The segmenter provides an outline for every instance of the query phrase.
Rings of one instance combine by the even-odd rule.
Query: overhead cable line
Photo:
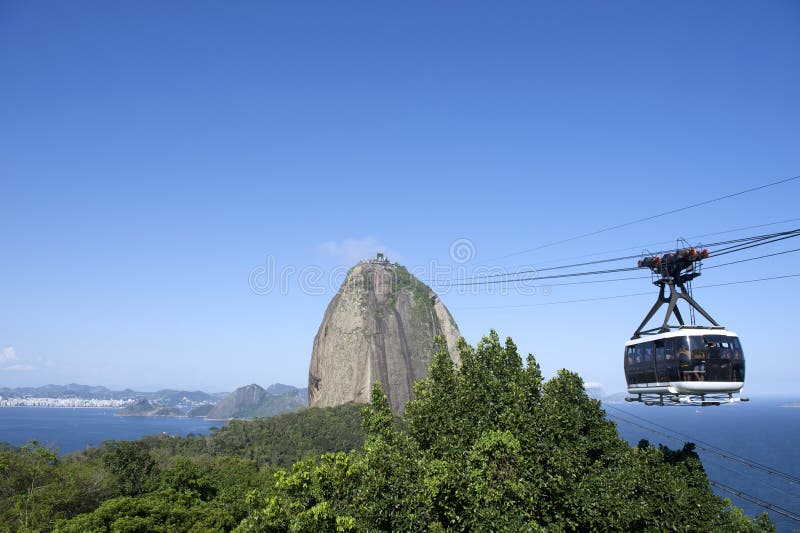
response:
[[[603,408],[608,408],[623,413],[627,416],[633,417],[653,426],[660,428],[671,433],[671,435],[647,428],[644,428],[667,437],[679,440],[675,435],[705,447],[698,446],[698,448],[718,456],[727,460],[736,462],[752,468],[780,478],[795,484],[800,484],[800,477],[793,475],[757,462],[709,443],[696,439],[689,435],[681,433],[671,428],[664,426],[640,416],[609,404],[604,404]],[[630,421],[626,421],[632,424],[642,427]]]
[[[737,251],[736,248],[748,245],[754,243],[758,243],[762,242],[767,243],[772,242],[772,240],[782,240],[783,237],[789,238],[800,234],[800,228],[796,228],[789,230],[778,232],[751,236],[705,244],[701,244],[703,248],[715,247],[729,244],[733,245],[726,247],[711,251],[709,255],[723,255],[719,252],[730,250]]]
[[[796,228],[795,229],[787,230],[780,232],[751,236],[708,244],[707,247],[720,246],[726,244],[733,244],[730,246],[712,251],[711,255],[729,251],[730,250],[736,251],[736,248],[756,242],[766,241],[786,236],[792,236],[800,233],[800,229]]]
[[[550,267],[538,270],[534,269],[524,270],[508,273],[476,276],[452,282],[445,282],[428,281],[431,285],[448,287],[455,286],[492,285],[506,283],[514,283],[523,281],[553,279],[557,278],[592,275],[598,275],[619,272],[638,270],[638,267],[628,267],[595,271],[570,273],[557,275],[517,277],[526,274],[533,274],[539,272],[565,269],[610,262],[614,262],[641,257],[641,255],[635,255],[608,259]],[[789,230],[789,231],[753,236],[706,244],[710,247],[732,244],[731,246],[710,252],[708,257],[714,257],[780,241],[790,238],[800,236],[800,229]],[[653,255],[659,255],[665,251],[660,251]]]
[[[693,288],[708,288],[726,286],[732,285],[753,283],[757,282],[775,280],[795,277],[799,277],[800,273],[792,274],[777,276],[745,280],[741,280],[729,282],[711,284],[701,285],[696,286]]]
[[[721,267],[755,260],[775,256],[782,255],[795,252],[800,251],[800,248],[795,248],[797,249],[788,250],[754,257],[730,262],[726,263],[717,264],[704,268],[709,269]]]
[[[586,302],[608,300],[648,295],[652,296],[652,291],[647,292],[631,293],[618,295],[599,297],[534,303],[530,304],[497,305],[489,306],[474,306],[456,307],[453,309],[466,310],[500,309],[523,308]],[[694,289],[703,288],[709,288],[732,285],[744,284],[782,279],[800,277],[800,273],[794,273],[785,275],[721,283],[695,286]],[[612,280],[599,280],[602,281],[614,281]]]
[[[741,470],[723,460],[712,455],[703,457],[703,465],[713,465],[715,468],[724,470],[733,474],[739,477],[747,477],[747,485],[757,484],[775,493],[779,493],[781,498],[785,498],[784,502],[790,499],[798,502],[797,508],[800,508],[800,494],[796,491],[791,492],[775,485],[772,483],[773,479],[763,475],[761,472],[750,470]],[[740,481],[744,484],[746,480],[742,479]],[[794,485],[792,482],[788,485]],[[781,480],[773,480],[779,482]]]
[[[495,305],[491,306],[478,306],[456,307],[453,309],[464,310],[477,310],[500,309],[523,308],[566,304],[618,299],[639,296],[652,295],[652,291],[647,292],[631,293],[618,295],[599,297],[567,300],[544,302],[529,304]]]
[[[751,243],[741,243],[740,245],[723,249],[725,251],[718,250],[709,253],[709,257],[715,257],[741,251],[747,249],[772,243],[796,237],[800,235],[800,230],[795,230],[793,231],[784,233],[781,236],[759,239]]]
[[[494,280],[488,280],[481,282],[476,282],[466,281],[455,283],[440,283],[435,285],[453,287],[462,286],[492,285],[506,283],[513,283],[523,281],[527,281],[553,279],[571,277],[607,274],[611,273],[635,271],[640,269],[637,267],[624,267],[622,268],[612,269],[584,272],[580,272],[542,276],[533,276],[518,278]]]
[[[720,483],[707,477],[709,484],[710,484],[766,509],[770,510],[795,521],[800,521],[800,515],[775,504],[756,497],[739,490]],[[611,414],[609,415],[612,419],[621,421],[650,432],[659,435],[681,442],[681,439],[639,424],[620,416]],[[709,452],[709,450],[696,445],[696,449]]]
[[[674,242],[674,240],[668,240],[628,247],[609,250],[605,251],[566,257],[537,262],[543,264],[547,264],[556,263],[562,261],[580,259],[594,256],[633,250],[641,250],[653,246],[663,246]],[[735,228],[727,230],[685,237],[685,239],[690,241],[702,238],[759,228],[800,221],[800,217],[773,222]]]
[[[746,493],[713,480],[709,479],[710,484],[728,493],[755,504],[761,507],[772,511],[783,516],[798,522],[800,522],[800,515],[776,505]]]
[[[794,181],[800,179],[800,175],[798,175],[751,188],[693,204],[659,213],[638,219],[606,227],[601,229],[548,243],[502,256],[497,259],[503,259],[531,252],[565,243],[629,226],[639,223],[656,219],[672,214],[707,205],[767,188]]]
[[[577,285],[586,284],[593,284],[611,282],[621,281],[636,280],[651,279],[651,276],[631,276],[627,277],[606,279],[567,282],[547,284],[546,287],[563,286]],[[544,287],[542,286],[532,286],[535,287]]]
[[[668,432],[671,431],[674,435],[645,426],[636,422],[616,414],[612,414],[606,413],[613,419],[618,420],[660,436],[668,438],[678,442],[690,442],[694,443],[696,449],[719,457],[726,460],[739,463],[745,466],[756,470],[760,470],[770,475],[784,479],[794,484],[797,484],[796,478],[791,475],[765,467],[757,463],[740,458],[732,454],[723,453],[711,448],[705,446],[697,445],[697,442],[690,437],[666,428]],[[681,437],[676,437],[675,435],[681,435]],[[628,416],[632,413],[626,413]],[[605,408],[610,406],[604,405]],[[624,412],[620,409],[615,409]]]
[[[501,274],[496,274],[476,276],[469,278],[470,280],[481,279],[489,279],[499,277],[504,277],[537,272],[557,270],[604,263],[640,258],[643,254],[639,254],[598,260],[586,262],[536,269],[530,269]],[[742,238],[706,244],[704,247],[711,247],[734,243],[749,243],[755,241],[760,241],[789,233],[800,234],[800,229],[785,232],[763,235]],[[653,253],[653,255],[659,255],[665,253],[671,250],[661,250]]]
[[[641,254],[633,255],[587,262],[536,269],[528,269],[505,273],[501,273],[472,276],[459,281],[465,284],[469,281],[474,280],[491,280],[495,278],[503,277],[516,276],[524,274],[536,273],[546,271],[558,270],[604,263],[617,262],[623,260],[633,259],[641,257]],[[515,280],[503,280],[507,282],[517,281]]]
[[[466,285],[468,281],[481,280],[490,280],[495,278],[516,276],[524,274],[536,273],[544,271],[550,271],[611,262],[640,258],[642,254],[639,254],[605,259],[580,263],[576,263],[538,269],[528,269],[505,273],[489,274],[470,277],[458,281]],[[800,229],[790,231],[747,237],[705,244],[704,247],[712,247],[735,243],[737,245],[722,249],[725,250],[751,243],[755,241],[761,241],[779,236],[786,235],[796,236],[800,234]],[[650,253],[657,256],[672,250],[662,250]],[[519,281],[517,279],[512,279],[505,282]],[[435,281],[429,281],[429,284],[437,284]],[[437,283],[440,285],[445,285],[448,283]]]

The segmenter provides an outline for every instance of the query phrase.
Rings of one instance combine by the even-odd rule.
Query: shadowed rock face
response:
[[[451,357],[458,363],[456,344],[460,334],[451,315],[432,290],[414,277],[402,266],[384,261],[365,261],[352,268],[339,291],[328,306],[314,342],[309,374],[309,405],[324,407],[351,402],[369,403],[371,388],[376,381],[381,381],[394,411],[401,412],[412,395],[412,382],[426,377],[432,360],[434,336],[441,335],[446,341]]]

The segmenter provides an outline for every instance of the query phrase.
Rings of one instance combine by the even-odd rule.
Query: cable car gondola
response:
[[[630,396],[625,401],[639,401],[649,405],[714,405],[748,400],[733,396],[743,388],[745,375],[744,354],[738,336],[717,323],[692,297],[686,285],[700,274],[701,260],[708,257],[708,251],[694,248],[684,248],[662,256],[643,257],[637,265],[641,268],[649,268],[654,276],[653,283],[659,287],[659,297],[630,340],[625,343],[624,358],[625,375]],[[686,325],[677,304],[681,299],[688,303],[692,317],[694,309],[710,322],[711,326]],[[666,315],[660,327],[644,329],[663,304],[668,305]],[[677,325],[668,324],[673,315],[678,321]]]

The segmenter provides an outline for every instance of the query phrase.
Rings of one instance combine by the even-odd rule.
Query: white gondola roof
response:
[[[630,340],[625,343],[625,347],[646,342],[651,342],[662,339],[679,337],[711,335],[721,335],[739,338],[737,334],[722,327],[683,326],[677,329],[667,332],[649,335],[643,335],[639,338]]]

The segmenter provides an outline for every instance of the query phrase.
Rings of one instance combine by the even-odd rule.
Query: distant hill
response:
[[[143,393],[146,398],[159,400],[162,403],[175,404],[186,403],[213,402],[215,403],[221,398],[214,395],[201,391],[190,391],[180,390],[165,389],[152,393]]]
[[[27,397],[62,398],[103,399],[118,400],[131,398],[132,391],[112,391],[105,387],[101,386],[92,386],[76,384],[58,385],[49,384],[39,387],[0,388],[0,396],[9,397]]]
[[[597,384],[588,384],[588,383],[584,385],[584,389],[587,395],[591,398],[601,400],[607,396],[607,395],[603,387]]]
[[[307,406],[306,399],[299,389],[290,386],[278,384],[265,389],[256,384],[252,384],[237,389],[218,403],[206,416],[207,419],[217,420],[238,419],[247,419],[272,416],[277,414],[292,412]],[[269,391],[287,391],[278,395]]]
[[[155,404],[146,399],[141,399],[132,405],[121,409],[114,414],[117,416],[185,416],[185,414],[177,408]]]
[[[51,384],[39,387],[0,388],[0,396],[7,397],[69,398],[118,400],[133,399],[146,399],[160,404],[173,405],[189,405],[206,402],[215,403],[227,394],[211,394],[201,391],[192,391],[165,389],[154,392],[144,392],[127,389],[120,391],[114,391],[102,386],[79,385],[74,383],[65,385],[55,385]]]
[[[191,409],[186,413],[186,416],[191,417],[200,417],[198,418],[206,417],[210,411],[214,408],[214,404],[205,404],[198,406]]]
[[[238,389],[232,393],[209,393],[202,391],[193,391],[165,389],[154,392],[144,392],[127,389],[120,391],[114,391],[102,386],[93,386],[76,384],[60,385],[47,385],[40,387],[0,388],[0,396],[8,398],[22,398],[27,397],[65,399],[69,398],[109,400],[124,400],[135,399],[136,403],[120,410],[116,414],[120,416],[177,416],[204,417],[223,420],[232,418],[245,419],[274,416],[275,414],[292,412],[308,405],[307,388],[298,388],[290,385],[275,383],[264,389],[256,384]]]
[[[278,383],[270,385],[265,389],[268,394],[276,395],[285,394],[289,392],[295,391],[298,389],[294,386]]]
[[[276,383],[271,385],[266,388],[266,392],[270,394],[277,395],[286,394],[291,392],[296,391],[303,400],[307,403],[308,401],[308,387],[300,388],[294,386],[278,383]]]

